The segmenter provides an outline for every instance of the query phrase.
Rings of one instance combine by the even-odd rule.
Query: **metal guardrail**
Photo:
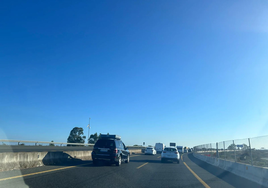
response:
[[[0,144],[2,141],[2,143],[6,142],[13,143],[11,142],[15,143],[19,143],[17,144],[20,145],[20,143],[34,143],[36,147],[38,143],[39,144],[52,144],[56,145],[55,144],[63,146],[61,145],[70,145],[85,146],[94,146],[94,144],[90,144],[74,143],[69,143],[59,142],[55,142],[39,141],[33,141],[17,140],[5,140],[1,139],[3,140],[0,139]],[[145,148],[142,146],[126,146],[132,148],[137,148],[137,149],[141,148]]]
[[[21,143],[34,143],[35,145],[40,144],[57,144],[62,146],[63,145],[72,145],[87,146],[94,146],[94,144],[89,144],[75,143],[71,143],[55,142],[39,141],[33,141],[17,140],[0,140],[0,142],[12,142],[10,143],[14,142],[19,144],[18,145]]]

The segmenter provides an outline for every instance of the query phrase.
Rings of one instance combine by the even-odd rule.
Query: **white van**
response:
[[[164,151],[165,145],[162,143],[156,143],[155,145],[155,149],[157,153],[162,153],[163,149]]]
[[[184,147],[182,146],[177,146],[177,149],[180,154],[184,153]]]

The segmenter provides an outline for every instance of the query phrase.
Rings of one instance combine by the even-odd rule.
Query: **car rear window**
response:
[[[95,145],[95,147],[106,148],[114,147],[115,145],[115,144],[114,140],[110,140],[100,139],[100,141],[99,139]]]
[[[170,151],[175,152],[177,150],[174,148],[165,148],[164,151]]]
[[[146,148],[149,150],[154,149],[152,148]]]

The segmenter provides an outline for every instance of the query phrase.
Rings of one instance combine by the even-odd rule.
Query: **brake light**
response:
[[[163,153],[166,153],[166,151],[163,151]]]
[[[178,154],[178,152],[175,152],[175,154]]]
[[[117,147],[114,151],[114,153],[118,153]]]

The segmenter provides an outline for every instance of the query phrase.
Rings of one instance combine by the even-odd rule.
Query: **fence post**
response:
[[[237,161],[236,158],[236,146],[234,142],[234,139],[233,142],[234,149],[235,159],[235,163]]]
[[[223,141],[224,152],[225,156],[225,161],[227,157],[225,147],[225,141]]]
[[[218,143],[216,143],[216,152],[217,158],[219,158],[218,145]]]
[[[250,138],[248,138],[249,146],[250,151],[251,165],[253,165],[252,152],[251,147]]]
[[[210,157],[212,157],[213,156],[212,151],[212,144],[210,142]]]

